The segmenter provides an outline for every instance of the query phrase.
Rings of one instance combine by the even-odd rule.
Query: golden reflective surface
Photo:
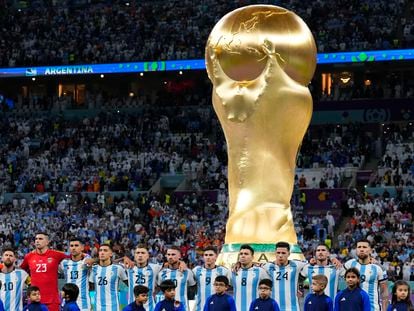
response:
[[[272,243],[282,240],[296,245],[297,239],[293,224],[290,203],[293,188],[296,156],[302,140],[310,121],[312,112],[312,99],[307,86],[313,75],[316,64],[316,48],[311,32],[300,18],[292,12],[276,6],[254,5],[241,8],[229,13],[218,22],[210,34],[206,48],[206,64],[209,77],[213,84],[213,105],[224,131],[228,148],[229,214],[226,231],[226,243]]]

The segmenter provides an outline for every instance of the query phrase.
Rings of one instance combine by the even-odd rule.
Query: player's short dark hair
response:
[[[326,287],[327,283],[328,283],[328,279],[325,275],[320,274],[312,276],[312,280],[316,281],[317,282],[321,285],[325,287]]]
[[[280,248],[287,248],[288,251],[290,251],[290,244],[286,242],[282,241],[278,242],[277,242],[275,246],[275,249]]]
[[[162,292],[166,292],[164,291],[171,289],[175,289],[176,287],[176,285],[174,281],[170,279],[166,280],[165,280],[160,284],[160,288]]]
[[[324,243],[320,243],[316,246],[315,250],[315,252],[317,248],[321,246],[325,247],[328,251],[330,251],[329,247]]]
[[[43,235],[47,237],[49,240],[49,233],[48,233],[44,231],[39,231],[35,233],[35,236],[39,235]]]
[[[148,245],[144,244],[145,243],[141,243],[139,244],[134,248],[136,249],[140,248],[145,249],[148,251]]]
[[[136,297],[137,297],[141,294],[148,294],[149,292],[149,288],[143,285],[136,285],[133,290],[135,298]]]
[[[348,273],[354,273],[359,279],[360,277],[360,273],[358,269],[354,267],[350,267],[352,268],[347,269],[345,273],[344,277],[346,277]]]
[[[209,251],[213,251],[217,256],[218,252],[218,251],[216,247],[215,246],[211,246],[212,245],[205,247],[203,250],[204,252]]]
[[[167,251],[170,250],[175,250],[179,252],[181,255],[181,249],[177,246],[173,245],[169,247],[168,246]]]
[[[103,243],[105,244],[101,244],[99,247],[99,249],[103,247],[107,247],[112,251],[113,251],[113,247],[112,247],[111,243]]]
[[[225,284],[227,286],[229,286],[229,280],[226,276],[222,275],[220,275],[216,277],[214,281],[215,282],[221,282]]]
[[[248,244],[244,244],[240,246],[240,250],[245,249],[249,250],[252,254],[253,256],[254,254],[254,249]]]
[[[81,242],[79,243],[83,245],[85,244],[83,239],[79,237],[73,237],[68,241],[71,242]]]
[[[14,255],[16,251],[14,248],[10,247],[4,247],[2,250],[2,254],[3,254],[7,251],[13,252]]]
[[[76,284],[70,283],[66,283],[62,288],[63,293],[64,291],[64,297],[62,298],[66,298],[70,301],[76,301],[79,295],[79,288]]]
[[[259,285],[259,286],[262,285],[262,284],[267,286],[271,288],[273,287],[273,281],[270,279],[266,279],[268,278],[260,280]]]
[[[29,296],[34,292],[40,292],[40,291],[39,287],[35,286],[29,286],[27,289],[27,297],[31,297]]]
[[[356,242],[355,246],[359,245],[357,244],[360,243],[367,243],[371,248],[371,242],[368,240],[364,238],[365,239],[360,239]]]

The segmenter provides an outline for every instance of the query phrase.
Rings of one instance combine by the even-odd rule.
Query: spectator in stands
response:
[[[60,1],[54,6],[46,1],[37,1],[23,9],[12,6],[5,8],[0,16],[0,25],[4,33],[1,44],[0,66],[49,65],[120,62],[175,59],[191,59],[204,57],[204,46],[210,31],[221,16],[239,7],[241,3],[234,1],[226,2],[212,1],[195,5],[189,0],[181,1],[170,1],[167,5],[150,1],[137,1],[106,3],[99,2],[80,5],[79,2]],[[392,3],[381,0],[375,4],[353,5],[346,1],[335,5],[329,1],[310,2],[305,5],[299,0],[288,1],[284,0],[277,4],[293,11],[303,18],[313,32],[319,52],[340,51],[371,50],[375,49],[384,50],[405,47],[412,47],[414,43],[414,27],[405,17],[404,12],[409,10],[402,3]],[[394,86],[395,97],[401,96],[401,87],[397,88],[398,84]],[[242,5],[255,4],[253,0],[244,0]],[[270,0],[264,0],[262,4],[275,4]],[[344,86],[344,96],[348,96],[349,90]],[[396,25],[403,25],[403,31]]]

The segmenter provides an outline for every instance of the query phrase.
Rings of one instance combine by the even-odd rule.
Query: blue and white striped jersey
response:
[[[236,272],[234,271],[232,272],[232,276],[233,296],[236,303],[236,309],[239,311],[248,311],[250,306],[251,302],[258,298],[258,285],[261,279],[265,279],[270,277],[262,267],[251,266],[253,267],[246,269],[242,268]]]
[[[377,311],[381,310],[379,295],[379,283],[387,280],[387,273],[379,265],[373,264],[363,264],[359,263],[356,259],[351,259],[346,262],[344,266],[347,269],[353,267],[358,269],[360,273],[360,288],[367,292],[370,300],[371,311]]]
[[[87,311],[91,310],[91,303],[89,293],[89,286],[88,277],[89,267],[85,264],[84,260],[76,261],[69,259],[64,259],[60,265],[60,269],[64,275],[64,279],[66,283],[71,283],[76,284],[79,288],[79,295],[77,301],[77,303],[81,311]]]
[[[127,276],[124,269],[119,265],[111,264],[105,267],[98,265],[93,266],[91,271],[90,278],[89,277],[90,282],[95,284],[96,298],[96,310],[103,311],[119,311],[120,307],[119,305],[118,292],[119,280],[127,280]]]
[[[27,272],[21,269],[16,269],[9,273],[0,273],[1,288],[0,293],[0,297],[4,304],[5,310],[22,311],[23,309],[23,304],[22,299],[25,282],[28,276]]]
[[[301,272],[302,276],[309,279],[309,285],[312,281],[312,276],[317,275],[324,275],[328,278],[328,283],[324,291],[324,293],[328,296],[334,301],[337,293],[339,280],[340,277],[343,273],[343,268],[337,270],[335,266],[333,265],[321,266],[323,265],[314,265],[306,264],[303,268]]]
[[[264,268],[271,277],[272,282],[273,280],[272,296],[278,303],[281,311],[299,311],[300,309],[297,292],[298,290],[299,276],[303,267],[307,264],[304,262],[294,260],[290,260],[286,266],[279,266],[274,263],[269,263],[265,264]]]
[[[221,266],[217,266],[212,269],[208,269],[203,266],[198,266],[192,269],[197,284],[196,311],[202,311],[204,307],[206,300],[210,296],[216,293],[215,292],[213,284],[216,277],[222,275],[226,276],[230,282],[231,278],[231,274],[230,270],[225,267]]]
[[[156,283],[157,276],[162,267],[161,265],[149,263],[147,266],[141,268],[136,266],[130,269],[126,270],[128,278],[128,303],[132,303],[135,299],[133,290],[136,285],[141,285],[145,286],[149,288],[148,298],[148,302],[143,306],[148,311],[153,311],[155,307],[154,297],[153,296]]]
[[[185,307],[185,310],[189,310],[188,300],[187,296],[187,292],[188,286],[193,286],[196,284],[194,278],[192,271],[188,269],[182,272],[177,269],[163,268],[158,275],[157,284],[159,285],[165,280],[169,280],[169,279],[174,281],[176,285],[176,294],[175,299],[183,303]]]

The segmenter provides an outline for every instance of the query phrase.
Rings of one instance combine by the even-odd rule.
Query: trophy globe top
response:
[[[215,26],[209,36],[206,47],[206,66],[209,77],[213,82],[214,66],[213,62],[217,62],[227,76],[234,81],[251,81],[258,78],[264,71],[269,60],[268,53],[275,53],[278,57],[280,66],[290,78],[304,86],[308,84],[313,76],[316,66],[316,45],[311,32],[303,20],[294,13],[281,7],[269,5],[252,5],[237,9],[225,15]]]

